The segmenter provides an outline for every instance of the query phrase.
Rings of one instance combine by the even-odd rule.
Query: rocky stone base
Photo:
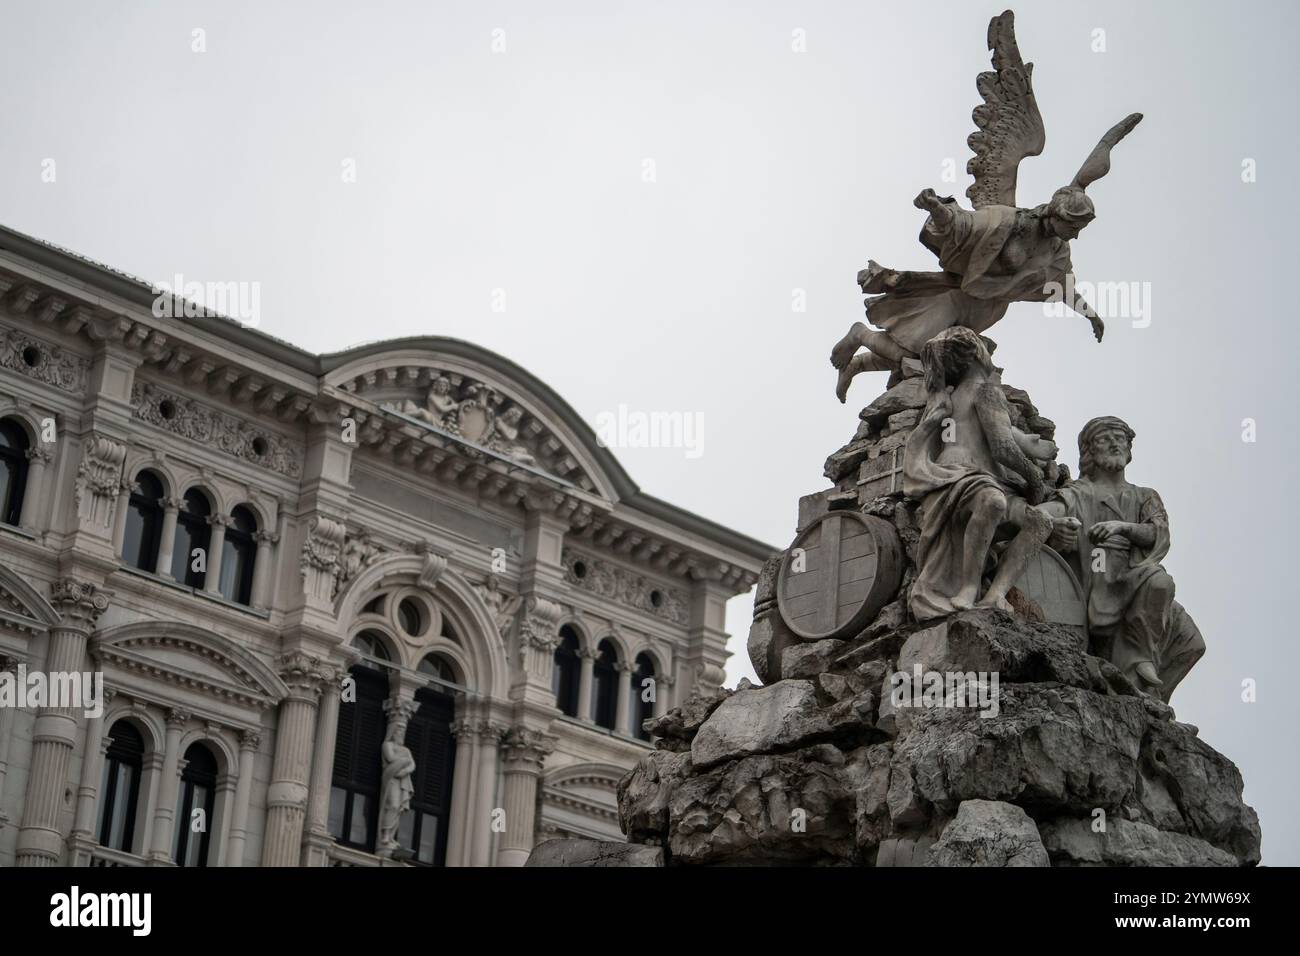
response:
[[[659,746],[625,777],[619,788],[620,822],[631,843],[663,850],[666,865],[784,864],[895,866],[1253,865],[1259,861],[1260,834],[1255,813],[1241,801],[1242,779],[1234,764],[1199,739],[1195,728],[1175,721],[1171,707],[1139,694],[1111,664],[1086,653],[1082,637],[1068,626],[1023,620],[995,610],[973,610],[928,625],[876,623],[853,640],[792,645],[782,653],[780,680],[690,701],[649,724]],[[917,693],[899,699],[894,693],[897,674],[907,674]]]
[[[529,867],[584,867],[595,868],[618,867],[663,867],[664,855],[661,848],[644,845],[587,839],[563,838],[545,841],[534,849],[525,865]]]

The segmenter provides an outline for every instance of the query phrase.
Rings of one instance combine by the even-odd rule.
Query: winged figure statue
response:
[[[981,334],[1002,318],[1011,302],[1061,300],[1089,321],[1099,343],[1105,330],[1099,315],[1075,292],[1069,244],[1096,215],[1085,188],[1109,172],[1111,151],[1143,118],[1135,112],[1114,126],[1102,138],[1072,180],[1054,193],[1048,202],[1030,209],[1017,206],[1015,191],[1019,164],[1023,158],[1041,154],[1046,135],[1032,85],[1032,65],[1023,62],[1014,37],[1014,13],[1007,11],[991,20],[987,37],[994,70],[979,74],[976,86],[984,102],[972,111],[977,130],[967,140],[974,154],[966,166],[975,183],[966,192],[972,210],[927,188],[913,202],[928,213],[919,241],[937,257],[942,271],[901,271],[885,268],[873,261],[857,277],[865,298],[867,323],[857,322],[832,350],[831,361],[838,371],[837,396],[843,403],[854,375],[871,370],[899,371],[904,360],[918,358],[925,343],[948,327],[963,326]]]

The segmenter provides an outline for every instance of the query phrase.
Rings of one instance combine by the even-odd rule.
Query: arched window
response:
[[[137,477],[129,499],[122,552],[123,559],[128,565],[152,573],[156,571],[163,517],[163,511],[160,502],[163,496],[163,486],[157,476],[148,471],[141,471]]]
[[[370,661],[363,661],[349,670],[354,684],[351,694],[345,693],[340,703],[328,822],[330,833],[341,844],[372,852],[375,846],[382,766],[381,749],[386,730],[386,718],[383,706],[388,694],[388,677],[380,666]],[[368,657],[380,661],[391,661],[391,656],[381,635],[373,631],[363,631],[354,638],[352,646]]]
[[[422,673],[451,684],[461,684],[454,664],[445,657],[436,653],[428,655],[421,660],[417,667],[418,672]]]
[[[107,750],[101,782],[98,839],[102,847],[133,853],[135,824],[144,752],[144,743],[140,732],[126,720],[118,720],[109,731],[111,742]]]
[[[376,659],[383,662],[391,662],[392,657],[388,649],[387,643],[384,638],[379,632],[372,630],[365,630],[356,635],[353,641],[353,647],[367,657]]]
[[[220,594],[228,600],[245,605],[250,605],[256,553],[256,544],[254,536],[258,529],[256,519],[250,509],[242,505],[234,508],[225,533],[219,585]]]
[[[618,691],[618,655],[615,647],[609,639],[599,642],[598,655],[593,667],[592,718],[597,724],[611,730],[615,729]]]
[[[554,653],[553,664],[553,689],[556,699],[556,704],[566,716],[574,717],[578,715],[581,663],[578,652],[580,644],[577,634],[571,626],[566,625],[560,629],[560,641]]]
[[[218,764],[211,750],[203,743],[194,743],[184,753],[185,767],[181,775],[181,787],[174,826],[173,859],[178,866],[207,867],[216,791]]]
[[[412,778],[413,792],[410,807],[400,820],[397,841],[412,852],[414,862],[438,867],[444,864],[451,802],[455,744],[451,731],[455,710],[455,698],[441,687],[426,687],[418,690],[415,697],[419,707],[408,723],[405,742],[417,766]],[[418,668],[421,672],[457,683],[457,673],[450,661],[433,653],[423,659]]]
[[[0,523],[17,526],[20,520],[28,469],[27,453],[30,446],[25,430],[13,419],[0,420]]]
[[[177,581],[194,588],[204,588],[211,529],[207,521],[211,513],[211,505],[203,492],[197,489],[191,489],[184,494],[177,518],[171,573]],[[194,549],[201,549],[204,556],[202,566],[205,571],[195,571]]]
[[[631,684],[629,695],[633,736],[648,741],[651,735],[641,727],[644,721],[653,717],[655,708],[654,696],[659,693],[655,673],[654,662],[647,653],[637,654],[635,668],[630,676]]]

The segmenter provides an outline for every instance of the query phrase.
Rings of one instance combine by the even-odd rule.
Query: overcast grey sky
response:
[[[643,489],[781,547],[790,543],[799,496],[823,488],[822,461],[854,433],[857,411],[883,388],[883,374],[860,376],[845,407],[835,402],[829,348],[862,311],[854,276],[870,257],[898,267],[934,267],[915,239],[923,218],[910,201],[923,186],[963,197],[976,74],[988,67],[985,26],[1001,5],[960,2],[472,2],[84,2],[4,3],[0,221],[146,278],[261,282],[261,329],[316,352],[420,332],[468,338],[514,359],[550,383],[590,421],[617,408],[692,413],[703,422],[703,449],[622,449],[617,454]],[[1058,423],[1063,460],[1075,467],[1074,435],[1090,416],[1117,413],[1137,429],[1131,479],[1159,490],[1170,512],[1174,545],[1166,564],[1209,649],[1174,697],[1179,716],[1240,765],[1263,826],[1265,863],[1300,864],[1296,693],[1286,689],[1300,662],[1295,629],[1296,317],[1288,287],[1297,267],[1296,3],[1016,3],[1017,31],[1047,128],[1047,151],[1021,167],[1019,201],[1034,206],[1068,181],[1103,131],[1135,109],[1147,118],[1115,152],[1111,174],[1090,188],[1099,216],[1073,247],[1080,281],[1150,283],[1150,325],[1113,317],[1099,346],[1082,318],[1046,318],[1041,307],[1017,305],[994,331],[1006,377]],[[731,607],[732,681],[751,671],[743,649],[751,605],[740,598]],[[1242,442],[1242,419],[1257,420],[1257,442]],[[1257,681],[1257,702],[1241,701],[1244,679]],[[1256,182],[1242,182],[1244,160],[1255,161]],[[355,161],[356,182],[343,182],[344,161]]]

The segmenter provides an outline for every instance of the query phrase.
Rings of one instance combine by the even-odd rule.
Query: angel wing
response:
[[[1142,113],[1133,113],[1110,129],[1099,142],[1072,181],[1070,185],[1084,188],[1104,175],[1110,170],[1110,152],[1143,118]]]
[[[976,208],[992,205],[1014,206],[1018,166],[1023,157],[1040,155],[1045,144],[1045,132],[1032,87],[1032,64],[1023,63],[1014,35],[1014,13],[1008,10],[990,21],[987,45],[992,52],[993,71],[981,73],[977,78],[977,88],[985,103],[975,108],[972,115],[978,129],[966,141],[975,155],[967,163],[967,172],[974,176],[975,182],[965,193]]]

